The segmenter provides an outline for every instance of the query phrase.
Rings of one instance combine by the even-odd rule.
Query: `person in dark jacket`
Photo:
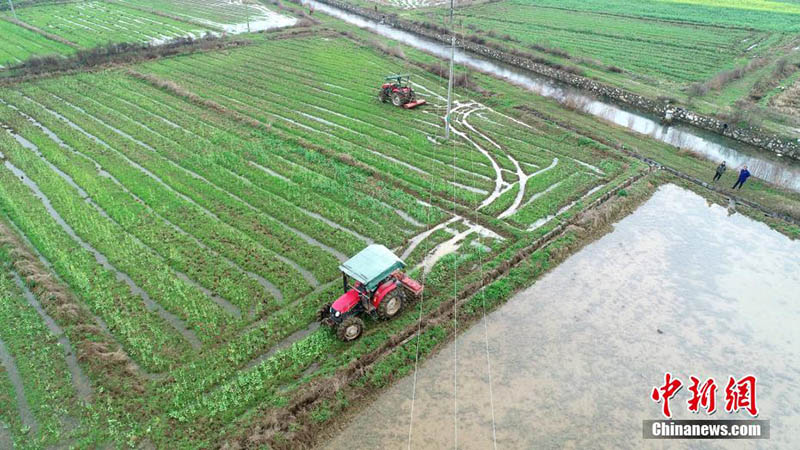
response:
[[[721,177],[724,173],[726,169],[726,162],[724,161],[719,165],[718,165],[716,169],[716,173],[713,179],[714,183],[715,182],[721,178]]]
[[[741,188],[745,182],[751,175],[749,171],[748,172],[747,167],[746,165],[741,169],[737,182],[733,185],[732,189]]]

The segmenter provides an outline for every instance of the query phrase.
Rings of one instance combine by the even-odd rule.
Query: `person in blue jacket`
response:
[[[749,171],[748,172],[747,167],[745,164],[741,170],[738,179],[734,185],[733,185],[732,189],[741,188],[745,182],[751,175]]]

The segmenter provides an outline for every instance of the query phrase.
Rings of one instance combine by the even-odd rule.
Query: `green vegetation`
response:
[[[672,98],[702,113],[724,116],[734,122],[743,122],[766,127],[791,136],[800,124],[792,111],[783,111],[763,99],[779,92],[778,87],[796,71],[800,56],[797,52],[800,8],[792,2],[764,1],[725,2],[712,0],[615,0],[611,1],[506,0],[497,2],[475,3],[459,8],[455,31],[476,42],[525,55],[548,64],[562,66],[594,79],[652,98]],[[441,27],[447,13],[446,8],[440,7],[402,12],[401,17]]]
[[[20,63],[34,55],[57,54],[69,54],[74,51],[72,48],[62,43],[50,40],[34,32],[7,21],[0,19],[0,34],[3,38],[0,41],[0,67],[9,66]]]
[[[6,389],[0,395],[0,423],[10,424],[11,437],[24,448],[41,448],[68,437],[63,435],[68,430],[79,426],[81,413],[64,357],[64,349],[60,347],[58,340],[47,328],[43,320],[24,298],[22,292],[5,265],[0,280],[0,340],[12,358],[23,384],[24,400],[32,416],[21,419],[28,423],[21,423],[14,396],[15,389],[11,388],[8,378],[0,371],[0,385]]]
[[[199,35],[208,30],[194,25],[124,7],[114,3],[95,1],[81,2],[23,8],[16,12],[19,19],[44,31],[59,36],[84,48],[92,47],[110,42],[150,42],[191,35]]]
[[[648,168],[619,150],[622,144],[693,174],[705,174],[711,163],[676,154],[671,148],[571,111],[497,79],[471,74],[478,89],[456,88],[453,141],[441,143],[445,81],[417,64],[432,62],[431,56],[403,48],[408,60],[392,56],[353,33],[346,37],[320,26],[313,35],[264,34],[245,47],[164,58],[140,64],[28,81],[0,88],[0,145],[3,155],[0,171],[0,226],[0,257],[6,277],[0,277],[0,323],[11,326],[0,334],[24,377],[25,396],[40,425],[36,434],[22,428],[12,379],[0,370],[0,422],[10,425],[14,442],[36,448],[59,445],[208,448],[239,439],[298,398],[343,382],[274,435],[271,444],[287,445],[307,427],[324,427],[339,413],[358,404],[351,393],[384,387],[411,370],[418,344],[421,357],[435,351],[454,332],[441,311],[451,311],[455,289],[467,322],[509,298],[591,236],[591,223],[583,223],[539,249],[539,239]],[[425,297],[391,321],[366,320],[366,333],[357,342],[345,344],[314,324],[317,308],[342,294],[338,263],[373,241],[408,254],[413,276],[425,277]],[[96,395],[85,405],[76,400],[62,350],[34,310],[28,308],[11,273],[24,270],[23,281],[71,338]],[[375,91],[387,73],[409,73],[417,94],[429,103],[413,112],[378,102]],[[800,198],[754,180],[741,194],[772,207],[782,202],[796,208]],[[635,205],[652,191],[651,175],[612,197],[611,204]],[[392,340],[417,327],[420,315],[441,317],[416,337]],[[378,354],[368,371],[344,373],[357,360]],[[437,255],[434,248],[460,235],[449,254]],[[142,7],[157,8],[157,0],[139,0]],[[265,444],[255,435],[248,445]],[[491,273],[491,283],[475,295]]]

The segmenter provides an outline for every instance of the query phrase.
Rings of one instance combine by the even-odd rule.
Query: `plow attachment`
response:
[[[418,100],[417,100],[403,104],[403,108],[408,109],[412,109],[422,105],[426,104],[426,100],[422,99]]]

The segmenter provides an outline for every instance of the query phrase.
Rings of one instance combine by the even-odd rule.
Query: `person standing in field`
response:
[[[719,165],[718,165],[716,169],[716,173],[713,179],[713,182],[715,182],[721,178],[721,177],[724,173],[726,169],[726,162],[724,161]]]
[[[748,172],[747,167],[746,165],[741,169],[737,182],[733,185],[732,189],[741,188],[745,182],[751,175],[749,171]]]

